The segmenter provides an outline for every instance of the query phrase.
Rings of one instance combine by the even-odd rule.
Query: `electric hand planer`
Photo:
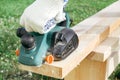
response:
[[[28,32],[23,28],[18,28],[16,33],[17,35],[21,40],[21,45],[22,43],[20,50],[18,51],[17,49],[16,53],[18,56],[18,61],[22,64],[30,66],[40,66],[45,62],[52,63],[54,61],[59,61],[64,59],[72,53],[78,46],[78,37],[75,32],[71,29],[69,28],[71,23],[71,21],[68,14],[66,14],[66,21],[64,22],[62,22],[58,24],[50,31],[49,32],[44,34],[40,34],[35,32]]]

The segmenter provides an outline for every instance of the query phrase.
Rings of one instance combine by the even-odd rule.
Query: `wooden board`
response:
[[[93,60],[87,59],[88,58],[85,59],[81,62],[79,66],[78,66],[66,76],[64,80],[105,80],[106,68],[106,62],[101,62]]]
[[[118,50],[113,51],[109,58],[107,59],[106,70],[106,79],[104,80],[109,80],[107,78],[109,77],[116,68],[118,65],[119,63],[120,65],[120,46],[117,48]]]
[[[114,32],[109,35],[109,37],[118,38],[119,38],[119,45],[120,43],[120,25]]]
[[[98,46],[89,54],[88,58],[92,60],[100,61],[104,62],[111,54],[113,48],[117,47],[119,44],[119,40],[120,39],[116,38],[109,37],[105,40]]]
[[[107,39],[105,40],[98,46],[92,51],[88,57],[90,59],[99,61],[103,61],[104,62],[111,54],[112,49],[118,46],[120,42],[120,27],[118,27],[115,31],[111,33]]]
[[[104,62],[97,61],[93,60],[87,58],[82,61],[80,65],[79,65],[66,76],[64,80],[108,80],[108,78],[116,67],[120,62],[120,48],[119,50],[120,46],[117,50],[110,52],[112,53],[108,59]]]
[[[78,80],[108,80],[108,78],[112,73],[120,62],[120,46],[119,44],[116,48],[114,47],[116,49],[112,49],[111,54],[107,59],[107,60],[103,62],[99,61],[92,60],[88,58],[86,58],[79,64],[81,65],[79,65],[67,75],[64,79],[65,80],[75,80],[73,79]]]
[[[107,37],[108,37],[109,33],[112,32],[113,29],[117,27],[119,27],[115,25],[111,27],[111,25],[118,23],[116,24],[119,24],[120,23],[119,20],[120,16],[114,17],[113,16],[114,14],[118,14],[119,12],[120,2],[116,1],[118,2],[116,2],[110,6],[101,11],[93,16],[92,16],[79,24],[72,28],[77,34],[79,38],[79,45],[77,49],[69,56],[64,60],[57,62],[52,63],[54,64],[47,64],[47,63],[42,65],[41,67],[32,67],[23,65],[19,65],[19,68],[25,70],[33,72],[40,74],[57,78],[63,78],[76,67],[77,67],[82,60],[102,41]],[[111,11],[113,12],[112,14],[107,11]],[[108,18],[109,16],[109,20]],[[107,25],[106,23],[107,21]],[[104,14],[106,15],[103,15]]]

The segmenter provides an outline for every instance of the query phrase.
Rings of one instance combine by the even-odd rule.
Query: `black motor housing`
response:
[[[79,43],[78,37],[75,32],[71,29],[67,28],[62,29],[60,32],[58,32],[56,33],[54,37],[54,41],[53,45],[52,50],[51,50],[53,55],[55,58],[55,60],[61,60],[65,59],[69,54],[70,56],[70,52],[71,53],[78,47],[78,43]]]

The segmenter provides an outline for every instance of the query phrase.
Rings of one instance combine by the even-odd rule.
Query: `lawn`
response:
[[[14,51],[18,48],[19,48],[19,42],[20,42],[18,38],[17,39],[15,32],[16,34],[16,29],[20,26],[19,23],[19,19],[25,8],[35,0],[0,0],[0,80],[53,80],[53,78],[47,77],[41,75],[33,74],[33,76],[28,75],[28,73],[26,72],[20,71],[17,67],[18,61],[17,63],[17,58]],[[105,7],[109,5],[115,1],[118,1],[116,0],[83,0],[69,0],[69,2],[67,6],[66,10],[70,15],[70,16],[73,20],[73,26],[86,18],[94,14]],[[110,77],[113,78],[113,77],[114,76]]]

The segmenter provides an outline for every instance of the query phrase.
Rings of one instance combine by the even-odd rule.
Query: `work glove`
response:
[[[53,28],[57,25],[56,24],[60,22],[65,20],[65,13],[63,12],[64,4],[64,0],[37,0],[35,1],[29,6],[25,9],[20,19],[20,23],[24,28],[25,26],[26,31],[29,32],[37,32],[41,34],[47,33],[48,32]]]

